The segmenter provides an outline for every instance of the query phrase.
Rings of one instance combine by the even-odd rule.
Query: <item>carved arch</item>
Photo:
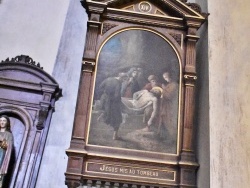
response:
[[[113,35],[118,32],[122,30],[127,30],[132,29],[130,30],[137,29],[143,29],[141,30],[147,29],[148,31],[156,34],[168,41],[171,44],[178,54],[177,55],[181,57],[182,50],[183,46],[183,39],[184,37],[182,33],[177,33],[164,31],[162,28],[140,27],[142,26],[138,25],[135,25],[131,27],[131,25],[127,24],[129,25],[117,25],[108,29],[105,30],[105,33],[102,32],[102,37],[98,42],[96,46],[97,51],[99,48],[100,50],[101,45],[106,41],[108,37]],[[105,22],[104,25],[105,23],[109,24],[109,22]],[[110,24],[112,24],[111,22]],[[182,63],[182,60],[181,61]]]
[[[4,105],[0,106],[0,114],[10,113],[11,114],[15,114],[19,116],[22,120],[25,125],[27,131],[30,128],[33,123],[32,122],[32,118],[31,118],[29,113],[24,109],[22,108],[9,105]]]
[[[61,95],[61,90],[55,79],[43,70],[40,63],[36,63],[33,59],[25,55],[21,55],[10,59],[8,58],[0,63],[0,85],[1,89],[0,96],[0,113],[12,114],[17,116],[24,124],[25,128],[21,146],[10,183],[10,187],[35,187],[37,177],[45,145],[45,143],[54,109],[55,102]]]
[[[46,82],[53,84],[57,84],[57,83],[53,77],[51,76],[40,67],[40,63],[36,63],[33,59],[28,56],[22,55],[14,57],[10,61],[8,57],[5,61],[1,61],[0,63],[0,76],[3,76],[1,73],[9,70],[14,71],[23,72],[28,75],[33,76],[41,82],[41,81]],[[11,73],[9,76],[13,76]],[[29,81],[27,80],[22,80],[25,81]],[[5,78],[6,76],[6,75],[4,76]]]

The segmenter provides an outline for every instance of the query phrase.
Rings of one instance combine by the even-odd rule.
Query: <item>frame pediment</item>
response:
[[[21,76],[23,82],[31,82],[36,83],[45,82],[49,84],[51,84],[58,85],[58,84],[54,79],[54,78],[44,71],[40,64],[34,61],[33,60],[33,59],[28,56],[24,55],[20,55],[10,59],[8,58],[4,61],[0,61],[0,77],[2,78],[15,80],[19,80]]]
[[[195,3],[187,3],[186,0],[157,0],[159,1],[151,0],[91,0],[93,1],[102,3],[106,4],[107,8],[111,8],[130,11],[132,12],[136,12],[155,15],[167,16],[181,18],[186,18],[190,17],[205,20],[206,16],[202,11],[199,5]]]
[[[121,21],[129,23],[141,24],[171,28],[179,29],[194,28],[198,29],[201,25],[207,18],[208,14],[202,12],[200,6],[195,3],[188,3],[184,0],[160,0],[156,1],[152,0],[86,0],[82,2],[84,7],[86,7],[88,13],[91,21],[98,22],[101,20],[105,20],[107,19],[117,21]]]

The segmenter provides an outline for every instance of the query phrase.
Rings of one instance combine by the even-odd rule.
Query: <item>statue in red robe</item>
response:
[[[12,151],[13,145],[13,137],[10,128],[10,120],[8,116],[2,115],[0,118],[0,188],[2,188],[6,174],[8,173],[8,169]]]

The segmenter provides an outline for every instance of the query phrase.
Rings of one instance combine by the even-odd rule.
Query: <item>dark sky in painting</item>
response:
[[[116,76],[120,72],[126,72],[132,67],[138,67],[143,69],[143,73],[146,81],[148,76],[152,74],[156,75],[162,80],[162,73],[168,71],[172,73],[174,79],[178,82],[179,80],[179,65],[177,56],[173,49],[168,42],[161,37],[151,32],[143,30],[128,30],[117,34],[108,40],[104,45],[100,53],[97,69],[96,86],[96,91],[98,94],[98,87],[101,82],[106,78],[112,76]]]

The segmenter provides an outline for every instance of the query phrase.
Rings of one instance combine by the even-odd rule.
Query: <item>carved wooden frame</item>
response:
[[[13,170],[11,179],[9,183],[9,187],[35,187],[38,173],[49,128],[52,115],[54,108],[55,102],[61,95],[61,90],[58,84],[50,75],[45,72],[41,66],[28,56],[21,55],[9,60],[9,58],[0,63],[0,85],[1,89],[0,98],[0,114],[4,114],[10,117],[16,117],[24,124],[24,134],[21,141],[20,148]]]
[[[86,44],[82,64],[82,72],[80,82],[77,105],[70,148],[65,151],[69,157],[66,174],[65,172],[67,186],[71,188],[76,187],[83,183],[96,186],[112,186],[116,187],[127,186],[183,187],[196,187],[196,173],[199,165],[196,160],[194,148],[195,87],[197,78],[196,73],[196,43],[199,38],[197,31],[206,19],[208,14],[202,13],[199,5],[178,0],[161,0],[157,1],[127,0],[88,0],[83,2],[83,6],[86,8],[89,15]],[[180,118],[181,140],[179,151],[177,156],[171,156],[153,161],[147,161],[140,156],[137,160],[127,159],[123,157],[116,156],[110,157],[103,155],[102,151],[86,146],[86,138],[94,81],[95,73],[95,69],[99,48],[108,37],[118,31],[127,28],[142,28],[151,30],[157,32],[167,38],[174,46],[180,56],[182,69],[180,106]],[[161,179],[154,181],[144,181],[139,178],[125,178],[121,176],[116,177],[111,175],[100,174],[96,175],[86,172],[86,164],[92,162],[124,166],[131,164],[135,164],[144,167],[150,166],[149,169],[156,169],[173,171],[175,175],[174,181],[161,181]],[[162,7],[158,15],[147,12],[140,12],[137,7],[131,10],[131,7],[142,2],[146,2],[154,7]],[[120,156],[125,155],[121,151]]]

